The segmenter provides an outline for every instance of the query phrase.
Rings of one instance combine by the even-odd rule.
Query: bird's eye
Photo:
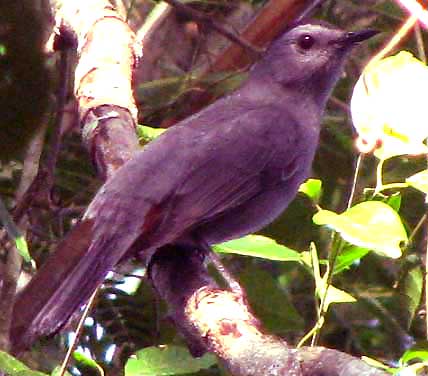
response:
[[[301,49],[308,50],[315,44],[315,38],[310,35],[306,34],[298,38],[297,42],[298,45]]]

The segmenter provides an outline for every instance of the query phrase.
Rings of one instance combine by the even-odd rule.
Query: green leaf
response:
[[[404,295],[405,301],[399,306],[407,311],[407,326],[409,327],[419,306],[421,300],[423,287],[423,275],[422,271],[420,267],[414,267],[413,269],[409,270],[407,274],[404,279],[403,284],[400,284],[400,292]]]
[[[239,280],[245,289],[248,300],[257,317],[262,321],[265,328],[270,332],[281,334],[291,331],[303,330],[304,326],[304,321],[295,307],[289,296],[287,287],[281,286],[279,280],[268,271],[261,269],[259,265],[252,263],[239,273]]]
[[[99,373],[100,375],[104,376],[104,371],[100,365],[91,358],[82,353],[76,350],[73,354],[74,359],[77,361],[77,365],[80,369],[81,367],[85,368],[89,368],[96,369]]]
[[[301,192],[305,194],[311,199],[315,202],[318,202],[320,197],[322,193],[322,184],[321,180],[317,179],[307,179],[299,188],[299,192]]]
[[[154,128],[147,126],[141,125],[137,125],[137,132],[138,136],[142,141],[149,142],[161,135],[167,129],[161,128]]]
[[[197,372],[202,369],[206,369],[218,363],[215,356],[211,354],[206,354],[200,358],[193,358],[185,347],[171,345],[159,347],[148,347],[137,352],[134,357],[129,358],[125,366],[125,376],[155,376],[178,375]]]
[[[343,238],[348,242],[357,246],[370,249],[383,256],[393,258],[397,258],[401,256],[400,244],[408,242],[407,234],[399,216],[389,205],[378,201],[368,201],[359,204],[349,209],[340,215],[327,210],[322,210],[314,215],[313,220],[317,225],[325,225],[340,233]]]
[[[428,194],[428,170],[424,170],[411,176],[406,179],[407,183],[414,188],[419,190],[426,194]]]
[[[369,249],[355,246],[347,246],[337,258],[334,267],[334,274],[338,274],[343,271],[349,269],[349,267],[357,261],[364,257],[364,256],[371,251]]]
[[[259,235],[246,235],[248,236],[233,240],[214,246],[214,251],[221,253],[230,253],[263,258],[265,259],[281,261],[295,261],[299,262],[301,259],[300,253],[285,246],[278,244],[274,239]]]
[[[312,267],[315,281],[316,293],[321,301],[324,299],[323,307],[322,308],[323,312],[327,312],[330,304],[337,303],[344,303],[355,302],[356,300],[354,297],[344,291],[337,288],[327,283],[328,278],[328,274],[327,272],[321,277],[319,265],[320,265],[318,254],[315,244],[311,242],[310,249],[310,263]]]
[[[327,312],[328,308],[331,304],[338,303],[352,303],[357,301],[353,296],[346,292],[329,284],[323,307],[324,312]],[[321,279],[324,283],[318,285],[316,291],[319,298],[322,299],[324,296],[327,286],[325,282],[325,278]]]
[[[391,368],[382,363],[377,360],[366,356],[362,356],[361,359],[362,360],[373,367],[385,370],[390,370]]]
[[[417,360],[424,362],[428,362],[428,349],[415,348],[414,349],[410,349],[405,352],[402,356],[399,361],[401,365],[405,365],[412,361]]]
[[[31,257],[29,251],[27,243],[24,237],[20,235],[16,238],[15,239],[15,244],[21,256],[27,262],[31,262],[35,266],[34,262]]]
[[[52,371],[51,376],[60,376],[61,374],[61,366],[58,366]],[[67,376],[72,376],[67,370],[64,375]]]
[[[428,367],[428,363],[427,365],[426,362],[417,362],[419,363],[414,363],[408,366],[396,369],[392,369],[392,371],[393,375],[400,376],[421,376],[426,375],[426,372],[420,372],[422,371],[426,371]]]
[[[390,206],[397,212],[399,212],[401,205],[402,198],[400,192],[397,192],[387,198],[386,203]]]
[[[19,253],[23,259],[27,262],[32,262],[33,266],[35,265],[29,253],[27,244],[24,237],[21,235],[20,231],[14,222],[2,200],[0,198],[0,220],[6,231],[8,235],[15,243]]]
[[[5,352],[0,351],[0,370],[10,376],[48,376],[47,374],[37,371],[33,371],[23,363],[12,356]]]

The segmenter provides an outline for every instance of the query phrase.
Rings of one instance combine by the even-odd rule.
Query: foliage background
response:
[[[333,305],[328,312],[319,343],[351,354],[369,356],[390,365],[395,365],[406,349],[425,346],[426,308],[419,300],[422,293],[419,272],[425,263],[426,233],[426,220],[413,237],[402,258],[393,261],[371,253],[335,277],[335,286],[343,289],[357,298],[357,302]],[[0,102],[1,109],[0,148],[3,152],[0,168],[0,193],[9,208],[13,207],[22,172],[22,163],[29,146],[9,147],[12,142],[29,140],[21,135],[32,133],[18,129],[22,125],[35,131],[41,127],[46,130],[44,137],[44,155],[52,130],[55,89],[61,80],[58,74],[58,56],[43,54],[40,41],[51,23],[48,17],[43,17],[43,3],[34,2],[24,8],[41,16],[42,27],[32,24],[29,29],[0,34],[0,46],[6,47],[1,55]],[[339,213],[346,208],[355,170],[356,152],[348,105],[352,89],[365,63],[409,16],[392,1],[367,1],[327,0],[317,12],[317,17],[349,30],[371,27],[382,31],[381,35],[358,48],[353,55],[327,109],[319,148],[311,174],[324,184],[319,206]],[[224,42],[223,38],[203,27],[197,28],[188,18],[172,14],[146,54],[151,57],[136,74],[135,91],[140,111],[141,122],[152,127],[167,127],[175,120],[188,115],[200,91],[208,91],[217,96],[229,91],[246,75],[241,72],[230,72],[226,75],[214,74],[199,79],[196,74]],[[158,301],[146,282],[127,274],[142,274],[137,264],[130,263],[120,267],[107,282],[82,336],[80,349],[113,374],[120,371],[130,355],[142,347],[165,344],[182,344],[182,340],[169,322],[165,304]],[[278,262],[242,256],[226,255],[225,264],[246,288],[251,306],[267,330],[295,344],[316,322],[316,302],[313,278],[306,268],[295,262]],[[80,143],[77,129],[65,131],[58,165],[55,171],[55,184],[51,205],[41,204],[30,209],[26,236],[34,259],[40,264],[84,209],[100,185],[87,153]],[[314,203],[306,196],[300,193],[284,214],[261,233],[295,250],[307,251],[311,242],[315,242],[322,258],[326,258],[331,234],[313,223],[311,218],[316,211]],[[256,1],[202,0],[195,3],[199,9],[210,13],[219,20],[235,26],[245,22],[253,10],[264,2]],[[65,334],[43,342],[27,356],[32,367],[49,371],[58,363],[66,347],[67,338]],[[410,235],[426,211],[423,194],[407,188],[395,199],[402,200],[399,213]],[[384,171],[384,181],[399,181],[425,167],[425,158],[400,157],[387,162]],[[367,156],[363,162],[356,189],[357,202],[364,200],[364,188],[375,186],[375,157]],[[137,31],[154,3],[137,0],[118,4],[120,8],[128,11],[130,23]],[[417,29],[398,45],[424,60],[424,31]],[[214,367],[198,374],[221,374],[221,370]],[[94,371],[77,362],[84,376]],[[131,282],[137,282],[134,290],[130,287]],[[0,12],[6,18],[14,15]],[[5,256],[0,248],[0,258]],[[22,46],[16,41],[22,39]]]

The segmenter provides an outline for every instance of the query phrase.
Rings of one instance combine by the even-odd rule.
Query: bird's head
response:
[[[273,42],[260,62],[255,65],[251,74],[269,77],[286,88],[308,91],[312,91],[323,98],[328,96],[340,76],[346,56],[356,44],[369,38],[378,33],[373,30],[366,30],[354,32],[347,32],[327,24],[313,21],[315,22],[299,24],[291,28]]]

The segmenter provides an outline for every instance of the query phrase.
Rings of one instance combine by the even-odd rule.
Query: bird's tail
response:
[[[101,250],[97,249],[91,254],[92,231],[93,225],[92,220],[83,220],[76,225],[58,246],[56,250],[47,260],[35,276],[17,297],[14,305],[10,337],[11,341],[12,352],[17,353],[28,347],[40,337],[52,334],[59,330],[68,320],[75,310],[85,303],[96,288],[100,284],[111,267],[110,265],[100,265],[99,254]]]

